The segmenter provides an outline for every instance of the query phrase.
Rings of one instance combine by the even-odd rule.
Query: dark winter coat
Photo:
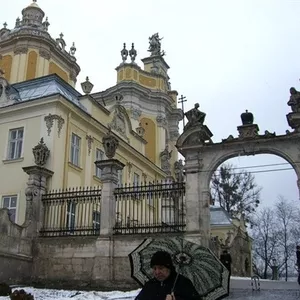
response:
[[[300,269],[300,250],[297,250],[296,252],[297,260],[297,264]]]
[[[230,254],[228,253],[223,253],[222,255],[221,253],[220,260],[225,267],[227,268],[230,273],[231,273],[231,267],[232,259]]]
[[[154,278],[146,283],[141,291],[135,299],[136,300],[165,300],[166,296],[171,293],[173,288],[177,273],[174,270],[170,275],[165,281],[161,282]],[[199,295],[192,283],[189,279],[179,274],[175,286],[174,291],[174,295],[177,300],[200,300],[202,299]]]

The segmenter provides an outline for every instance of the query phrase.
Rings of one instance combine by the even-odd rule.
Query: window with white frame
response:
[[[10,160],[21,158],[22,153],[23,141],[24,132],[24,128],[19,128],[15,129],[11,129],[9,132],[8,148],[8,152],[7,159]]]
[[[2,199],[2,206],[3,208],[7,208],[9,211],[9,215],[10,219],[12,222],[16,222],[17,203],[17,195],[13,195],[11,196],[3,196]]]
[[[70,159],[71,163],[77,166],[80,166],[80,148],[81,138],[77,135],[73,133],[72,132],[71,143],[71,148]]]
[[[96,161],[100,161],[105,159],[105,155],[104,151],[100,150],[102,149],[96,148],[96,158],[95,156]],[[95,167],[95,176],[99,178],[101,178],[101,169],[96,166]]]

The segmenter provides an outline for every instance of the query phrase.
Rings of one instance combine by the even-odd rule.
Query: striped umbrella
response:
[[[158,251],[165,251],[170,254],[177,271],[179,273],[190,279],[201,297],[206,300],[214,300],[221,299],[229,295],[229,273],[228,271],[210,249],[188,241],[179,237],[172,238],[154,239],[150,238],[146,239],[133,251],[129,255],[131,266],[131,275],[139,284],[144,285],[147,281],[153,277],[150,265],[151,257]]]

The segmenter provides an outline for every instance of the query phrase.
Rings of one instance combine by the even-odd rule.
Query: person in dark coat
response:
[[[297,279],[299,286],[300,284],[300,245],[297,245],[296,248],[296,256],[297,260],[298,276],[298,281]]]
[[[224,266],[228,269],[229,273],[230,276],[231,274],[231,266],[232,260],[231,256],[228,252],[227,250],[224,250],[220,257],[220,260]]]
[[[150,265],[153,271],[154,278],[149,280],[144,286],[138,295],[134,300],[200,300],[202,299],[189,279],[182,275],[177,273],[173,264],[170,254],[164,251],[158,251],[152,256]]]

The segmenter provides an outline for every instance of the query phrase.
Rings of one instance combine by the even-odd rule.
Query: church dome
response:
[[[44,11],[40,8],[36,2],[36,0],[32,0],[34,1],[28,6],[22,10],[22,17],[23,15],[22,21],[22,25],[35,27],[39,27],[42,26],[43,19],[45,15]]]

